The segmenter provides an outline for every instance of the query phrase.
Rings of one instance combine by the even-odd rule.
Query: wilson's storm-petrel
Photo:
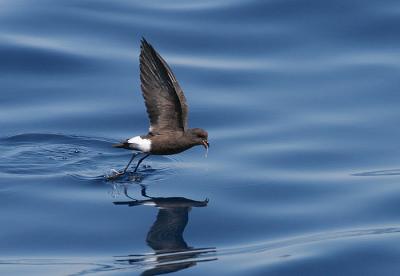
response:
[[[166,62],[148,42],[143,38],[141,42],[140,65],[140,70],[141,88],[150,122],[150,126],[148,135],[136,136],[114,145],[113,147],[139,151],[139,153],[133,153],[132,157],[127,165],[122,172],[118,172],[116,176],[124,174],[135,157],[140,153],[146,154],[138,161],[134,171],[135,173],[142,161],[150,155],[166,155],[177,154],[197,145],[203,145],[207,151],[209,146],[208,139],[208,133],[204,130],[200,128],[188,128],[188,108],[184,94],[173,73]]]

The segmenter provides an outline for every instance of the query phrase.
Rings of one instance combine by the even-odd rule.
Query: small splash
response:
[[[114,182],[117,181],[124,183],[125,182],[141,182],[142,179],[144,179],[144,175],[142,173],[129,171],[125,172],[116,170],[115,169],[111,169],[110,171],[105,173],[104,176],[105,180],[108,181]]]
[[[112,188],[110,192],[109,193],[113,199],[115,199],[119,197],[123,194],[123,189],[122,191],[121,186],[116,183],[113,183],[112,186]]]
[[[108,181],[113,181],[118,179],[119,178],[120,178],[126,174],[128,174],[123,172],[118,171],[115,169],[111,169],[110,171],[105,173],[104,176],[104,178]]]
[[[143,176],[139,174],[134,173],[134,174],[129,175],[129,180],[136,182],[138,182],[138,183],[142,181],[143,180]]]
[[[124,173],[115,169],[111,169],[107,171],[103,174],[102,179],[106,182],[108,182],[113,185],[116,184],[137,184],[141,183],[146,180],[147,181],[156,182],[165,180],[169,176],[173,174],[173,170],[169,168],[156,168],[158,169],[153,168],[149,165],[144,165],[136,172],[132,171],[134,170],[129,170]]]

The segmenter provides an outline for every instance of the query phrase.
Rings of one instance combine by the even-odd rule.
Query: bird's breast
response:
[[[192,147],[194,145],[193,144],[189,142],[181,136],[176,137],[176,136],[156,136],[152,138],[151,152],[152,154],[161,155],[167,155],[176,154],[184,151]]]

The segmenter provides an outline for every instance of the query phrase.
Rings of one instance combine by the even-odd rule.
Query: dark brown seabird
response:
[[[150,155],[166,155],[177,154],[197,145],[203,145],[207,151],[209,146],[208,139],[208,133],[204,130],[200,128],[188,128],[188,108],[184,94],[175,77],[172,71],[164,60],[150,44],[143,37],[141,43],[140,64],[140,70],[141,88],[150,122],[150,126],[148,135],[136,136],[114,145],[113,147],[139,151],[139,153],[135,152],[127,165],[122,172],[118,172],[114,177],[124,174],[135,157],[140,153],[146,154],[137,162],[134,172],[136,172],[142,161]]]

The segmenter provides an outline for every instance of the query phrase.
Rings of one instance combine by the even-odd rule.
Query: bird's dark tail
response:
[[[122,143],[113,144],[112,147],[117,148],[129,148],[129,146],[127,142],[120,142]]]

